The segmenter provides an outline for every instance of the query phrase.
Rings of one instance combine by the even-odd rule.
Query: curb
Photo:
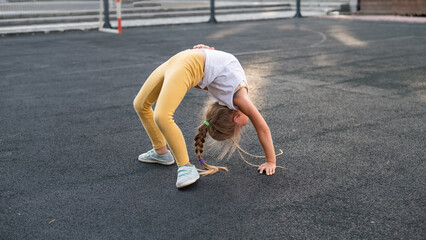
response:
[[[399,16],[379,15],[373,15],[369,16],[359,15],[355,16],[351,15],[336,15],[334,16],[319,16],[319,18],[337,19],[352,20],[365,21],[386,22],[394,22],[415,23],[426,23],[426,17],[417,17]]]

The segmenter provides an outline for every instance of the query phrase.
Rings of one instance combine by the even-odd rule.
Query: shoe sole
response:
[[[190,185],[196,182],[200,177],[198,174],[198,177],[190,180],[190,181],[185,182],[179,186],[176,185],[177,188],[179,189]]]
[[[146,163],[155,163],[163,165],[171,165],[175,163],[175,161],[174,160],[169,162],[164,162],[153,160],[148,159],[144,159],[138,158],[138,161]]]

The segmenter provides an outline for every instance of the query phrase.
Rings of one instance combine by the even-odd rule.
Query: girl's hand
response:
[[[206,45],[202,44],[198,44],[198,45],[193,46],[193,49],[207,49],[214,50],[214,47],[210,47]]]
[[[271,162],[267,162],[263,163],[263,164],[259,166],[258,170],[260,174],[262,174],[264,170],[266,173],[266,175],[273,175],[275,172],[276,166],[277,165]]]

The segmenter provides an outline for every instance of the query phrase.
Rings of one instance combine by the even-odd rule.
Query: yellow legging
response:
[[[184,138],[182,132],[173,120],[173,116],[176,109],[189,89],[195,86],[200,82],[204,75],[204,62],[202,56],[193,50],[186,50],[177,54],[161,65],[150,75],[142,87],[134,100],[134,107],[152,143],[154,149],[158,149],[164,147],[167,143],[177,162],[178,167],[189,163],[189,158]],[[156,101],[155,112],[151,108]]]

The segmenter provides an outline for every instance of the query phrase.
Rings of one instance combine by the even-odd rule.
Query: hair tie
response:
[[[202,158],[199,159],[200,163],[200,164],[204,164],[204,159]]]
[[[210,123],[208,121],[204,121],[203,124],[207,125],[205,126],[210,126]]]

